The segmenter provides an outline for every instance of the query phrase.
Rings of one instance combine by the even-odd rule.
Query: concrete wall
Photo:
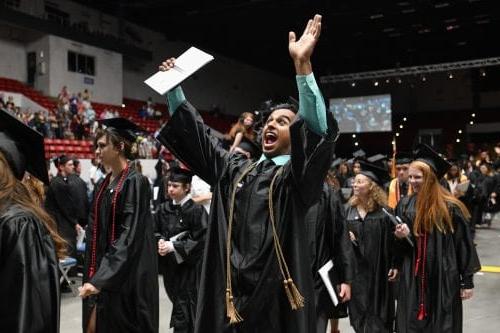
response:
[[[87,88],[91,94],[92,101],[112,104],[121,105],[123,98],[122,55],[118,53],[75,42],[62,38],[54,36],[49,36],[50,46],[50,76],[49,95],[53,96],[57,96],[63,86],[66,85],[70,92],[80,92]],[[67,62],[67,57],[68,51],[72,51],[89,56],[95,57],[95,76],[91,76],[84,74],[68,71]],[[91,80],[92,84],[87,80]]]
[[[9,78],[21,81],[27,81],[27,57],[24,44],[18,42],[5,40],[0,40],[0,76]]]

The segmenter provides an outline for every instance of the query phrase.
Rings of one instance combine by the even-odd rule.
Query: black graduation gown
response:
[[[467,220],[463,217],[458,207],[452,205],[451,210],[454,232],[445,234],[435,230],[428,235],[426,272],[425,303],[427,317],[421,321],[417,320],[420,288],[420,279],[414,274],[417,243],[413,238],[415,248],[410,248],[405,241],[398,241],[403,257],[402,267],[400,271],[400,284],[397,313],[397,320],[398,332],[407,333],[419,332],[434,333],[462,333],[462,302],[460,296],[460,288],[468,289],[473,288],[473,274],[480,270],[480,263],[470,234]],[[396,209],[397,216],[401,216],[411,231],[415,215],[416,194],[402,199]]]
[[[353,232],[358,244],[354,248],[357,264],[356,275],[352,284],[352,295],[349,304],[349,311],[350,323],[356,332],[391,332],[394,320],[394,300],[391,283],[388,279],[388,273],[391,268],[396,268],[397,264],[393,256],[394,244],[393,225],[381,209],[368,213],[363,220],[355,207],[350,206],[346,207],[346,221],[349,231]]]
[[[116,238],[112,245],[109,245],[111,226],[112,198],[118,178],[103,192],[99,213],[99,224],[96,251],[96,274],[89,279],[89,269],[92,246],[92,232],[95,219],[93,211],[90,218],[86,237],[87,241],[83,282],[89,282],[100,290],[100,294],[83,299],[83,327],[85,332],[92,309],[96,304],[96,325],[97,333],[132,332],[142,333],[149,332],[158,332],[158,310],[159,304],[157,254],[154,237],[153,223],[150,211],[150,204],[151,194],[148,179],[133,170],[129,170],[116,204]],[[101,182],[96,188],[93,200],[105,182]]]
[[[225,295],[226,291],[226,244],[230,194],[234,181],[252,162],[235,154],[230,154],[220,146],[218,140],[204,124],[196,111],[188,102],[183,102],[157,137],[177,157],[205,181],[213,187],[213,196],[206,242],[198,302],[195,332],[215,333],[232,332],[313,332],[315,328],[314,288],[304,220],[307,209],[319,197],[327,171],[331,163],[338,127],[331,113],[327,113],[328,133],[322,138],[307,129],[303,120],[299,119],[290,127],[291,145],[291,160],[284,165],[283,173],[276,179],[274,194],[276,225],[285,257],[292,277],[305,299],[305,307],[293,312],[285,294],[274,248],[268,208],[268,192],[271,181],[279,167],[271,163],[262,162],[246,176],[237,191],[231,253],[231,275],[236,308],[244,319],[241,323],[230,325],[226,315]]]
[[[172,237],[187,231],[186,235],[173,242],[176,253],[172,252],[161,258],[159,262],[166,292],[173,304],[170,326],[175,328],[175,332],[193,332],[196,309],[196,305],[203,250],[208,218],[208,214],[202,205],[195,204],[190,198],[182,207],[167,202],[160,205],[154,215],[155,227],[155,235],[157,239],[168,240]]]
[[[45,207],[48,213],[53,217],[57,224],[58,232],[65,240],[68,244],[68,256],[76,257],[76,224],[86,220],[84,216],[86,210],[88,214],[88,203],[86,197],[87,193],[83,194],[82,184],[76,179],[77,175],[72,175],[65,177],[58,175],[52,179],[46,194]],[[82,202],[82,197],[85,197],[85,201]]]
[[[312,273],[314,277],[315,291],[315,303],[318,316],[324,316],[327,318],[342,318],[347,316],[347,309],[346,304],[339,304],[336,308],[333,304],[324,283],[319,275],[318,270],[330,260],[333,260],[334,266],[333,270],[335,279],[334,284],[347,283],[352,283],[355,273],[355,259],[352,245],[349,238],[347,228],[345,223],[344,208],[341,202],[341,194],[324,183],[322,194],[319,201],[311,207],[306,215],[305,219],[308,237],[308,244],[312,259]]]
[[[7,208],[0,216],[0,328],[1,332],[18,333],[55,333],[59,332],[59,286],[58,261],[54,244],[50,235],[41,222],[35,216],[15,204]]]

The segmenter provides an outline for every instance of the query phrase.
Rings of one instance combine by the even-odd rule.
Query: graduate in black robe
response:
[[[353,196],[346,207],[346,221],[351,239],[354,245],[354,251],[356,258],[356,274],[352,284],[352,295],[349,304],[349,314],[351,325],[356,332],[392,332],[394,320],[394,300],[391,283],[397,277],[397,264],[393,254],[395,237],[392,223],[381,209],[387,207],[387,196],[382,186],[390,179],[386,169],[364,161],[359,161],[362,170],[355,178],[353,186]]]
[[[64,257],[64,240],[57,235],[55,223],[52,219],[42,208],[37,200],[30,195],[30,190],[21,182],[26,170],[48,185],[49,181],[44,156],[43,137],[8,113],[0,109],[0,331],[12,333],[59,333],[59,283],[58,258]]]
[[[111,171],[103,181],[95,188],[90,221],[88,225],[83,285],[80,289],[80,295],[83,299],[83,332],[129,332],[146,333],[158,331],[158,309],[159,305],[157,260],[152,217],[150,211],[151,190],[147,179],[129,167],[126,157],[130,156],[131,142],[139,129],[127,120],[122,118],[114,118],[101,121],[107,126],[105,131],[96,136],[96,154]]]
[[[188,103],[179,87],[167,94],[172,117],[157,137],[177,157],[214,189],[205,249],[198,302],[195,332],[313,332],[316,328],[315,322],[314,289],[304,218],[306,211],[320,196],[324,178],[330,165],[338,130],[332,114],[328,113],[312,73],[310,57],[319,35],[321,17],[317,15],[310,21],[302,37],[297,42],[294,33],[290,34],[289,49],[295,64],[300,97],[299,118],[290,126],[295,117],[292,105],[278,105],[268,118],[263,131],[263,156],[258,164],[235,154],[230,154],[219,146],[218,140],[204,124],[192,106]],[[159,68],[166,71],[174,66],[174,59],[169,59]]]
[[[86,188],[82,187],[82,183],[76,178],[80,178],[74,174],[74,170],[73,161],[65,155],[62,155],[53,161],[58,169],[58,175],[52,179],[46,193],[45,208],[55,220],[58,228],[58,232],[65,240],[68,244],[68,255],[72,257],[76,257],[76,239],[78,230],[82,228],[81,222],[85,224],[88,217],[88,202]]]
[[[404,256],[400,274],[400,285],[397,312],[397,322],[398,332],[407,333],[421,332],[436,333],[462,333],[462,301],[471,298],[473,293],[473,274],[480,270],[480,263],[470,234],[467,220],[470,216],[464,205],[450,193],[439,185],[439,180],[451,165],[429,147],[421,144],[416,151],[415,161],[410,164],[409,175],[414,194],[403,199],[396,208],[396,213],[405,222],[396,228],[396,237],[411,237],[415,245],[412,249],[402,240],[400,253]],[[442,218],[435,218],[436,211]]]
[[[153,216],[155,223],[155,235],[158,242],[158,250],[160,257],[160,271],[163,275],[163,280],[166,292],[173,305],[170,327],[174,328],[174,333],[189,333],[194,331],[197,297],[206,229],[208,222],[208,215],[203,206],[195,203],[189,194],[192,176],[191,172],[178,168],[172,169],[167,184],[168,195],[173,200],[160,205]]]
[[[351,284],[355,274],[355,259],[352,245],[349,239],[347,228],[345,222],[344,210],[340,193],[325,183],[319,201],[310,208],[305,218],[309,249],[312,259],[312,273],[314,278],[315,292],[315,304],[317,316],[317,332],[325,333],[329,318],[337,319],[347,317],[347,307],[345,302],[349,301],[351,294]],[[333,269],[334,285],[338,290],[340,304],[334,306],[326,287],[317,271],[330,260],[334,263]]]

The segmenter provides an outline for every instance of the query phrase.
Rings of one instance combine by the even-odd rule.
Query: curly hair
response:
[[[367,177],[369,184],[369,197],[365,208],[367,212],[372,212],[377,210],[383,207],[387,207],[388,198],[386,192],[378,185],[369,178]],[[355,207],[361,204],[361,201],[359,197],[355,195],[353,195],[348,202],[350,206]]]

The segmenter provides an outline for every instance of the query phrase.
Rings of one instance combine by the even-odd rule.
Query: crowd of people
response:
[[[14,101],[12,96],[8,96],[6,100],[0,95],[0,109],[5,110],[14,115],[31,128],[42,134],[45,138],[56,139],[83,140],[94,140],[95,135],[100,128],[99,120],[121,117],[118,109],[105,109],[98,115],[92,106],[90,93],[86,88],[83,92],[71,93],[65,85],[58,94],[56,107],[52,110],[41,110],[35,111],[29,108],[24,109],[15,105]],[[134,150],[139,158],[151,159],[157,157],[159,147],[154,139],[154,133],[143,132],[134,144]],[[154,119],[161,119],[161,112],[155,111],[151,100],[149,100],[139,112],[142,118],[147,117],[151,114]],[[146,116],[141,115],[142,109],[147,110]]]
[[[74,171],[74,161],[62,155],[57,160],[58,175],[49,182],[43,150],[43,136],[6,111],[0,111],[0,226],[2,243],[0,275],[0,319],[3,329],[10,332],[57,332],[59,324],[59,281],[57,260],[74,254],[76,233],[85,232],[84,278],[78,292],[83,301],[82,332],[158,332],[159,310],[158,273],[163,274],[164,287],[173,304],[170,323],[175,332],[250,332],[325,333],[329,319],[332,332],[338,332],[338,318],[348,317],[355,332],[462,332],[462,301],[473,297],[473,275],[481,269],[470,230],[476,221],[470,219],[475,207],[493,212],[497,207],[499,156],[481,156],[481,162],[454,167],[431,147],[421,143],[411,153],[395,155],[392,179],[383,155],[367,157],[357,152],[351,161],[334,160],[335,143],[340,132],[332,113],[328,112],[312,71],[311,57],[321,32],[321,15],[313,16],[301,36],[289,33],[289,53],[294,65],[300,101],[271,104],[256,126],[253,114],[243,114],[224,142],[205,125],[179,85],[166,94],[171,117],[155,138],[175,156],[175,161],[158,160],[157,178],[153,185],[142,175],[132,147],[143,130],[125,118],[98,119],[100,127],[96,130],[91,199],[86,206],[86,190]],[[26,178],[36,177],[47,186],[46,197]],[[159,69],[166,72],[176,66],[174,57],[162,62]],[[206,183],[204,193],[195,194],[194,176]]]

